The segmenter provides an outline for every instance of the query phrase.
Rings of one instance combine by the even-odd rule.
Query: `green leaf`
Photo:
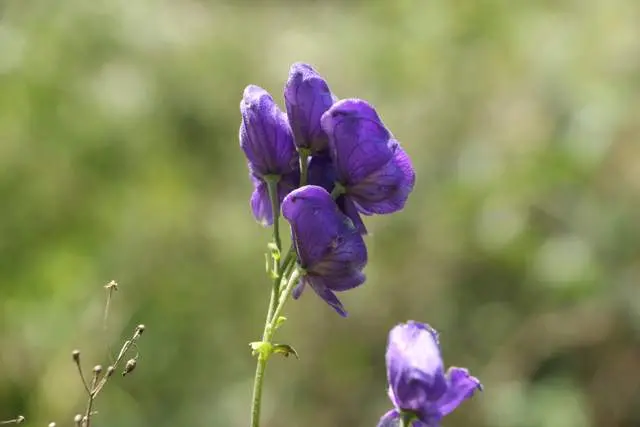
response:
[[[273,352],[277,354],[281,354],[285,357],[289,357],[290,355],[294,355],[298,360],[299,358],[297,351],[291,346],[286,344],[274,344],[273,347]]]

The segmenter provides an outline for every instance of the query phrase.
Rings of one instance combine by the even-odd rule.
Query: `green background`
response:
[[[269,293],[263,255],[270,231],[255,224],[247,204],[251,190],[244,157],[238,147],[239,103],[244,86],[253,82],[269,90],[280,104],[290,63],[304,60],[320,70],[338,97],[360,97],[370,101],[413,159],[418,181],[404,212],[370,219],[368,279],[364,286],[341,296],[351,316],[343,320],[310,291],[284,309],[289,319],[276,338],[296,347],[301,360],[275,358],[267,368],[262,426],[373,426],[390,405],[386,396],[384,356],[388,329],[407,318],[428,322],[440,331],[445,363],[469,368],[487,388],[443,421],[447,427],[632,427],[640,424],[640,4],[635,0],[569,1],[462,0],[279,2],[168,0],[2,0],[0,24],[0,420],[23,414],[32,426],[68,426],[87,400],[69,354],[79,347],[86,370],[96,363],[107,364],[105,346],[118,347],[137,323],[146,323],[137,370],[129,377],[116,376],[97,400],[96,426],[247,426],[254,362],[246,344],[260,337]],[[119,281],[106,334],[101,326],[106,282]]]

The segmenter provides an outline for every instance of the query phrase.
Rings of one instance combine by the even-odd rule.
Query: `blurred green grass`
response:
[[[275,360],[267,370],[263,426],[372,426],[389,406],[385,390],[384,351],[388,329],[406,318],[427,321],[440,330],[446,363],[468,367],[483,380],[486,390],[445,420],[445,426],[509,427],[562,426],[632,427],[640,424],[640,266],[639,262],[640,168],[640,7],[635,0],[549,2],[484,0],[475,1],[261,2],[78,0],[4,0],[0,8],[0,420],[23,414],[31,425],[69,425],[85,400],[69,354],[79,347],[87,364],[101,361],[107,342],[115,346],[138,322],[147,324],[139,367],[131,377],[110,384],[98,402],[96,424],[126,426],[247,425],[254,362],[246,345],[260,335],[269,292],[262,256],[269,233],[254,222],[247,205],[251,189],[244,159],[238,147],[239,101],[245,84],[265,86],[280,103],[289,65],[296,60],[313,63],[340,97],[362,97],[372,102],[413,159],[418,177],[415,191],[403,213],[370,219],[368,284],[343,296],[351,318],[342,320],[310,292],[286,308],[289,319],[279,338],[296,346],[302,360]],[[113,278],[119,282],[108,334],[102,334],[103,285]]]

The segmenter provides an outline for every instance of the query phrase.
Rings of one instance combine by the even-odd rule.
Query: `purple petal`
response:
[[[399,413],[396,409],[392,409],[383,415],[379,421],[377,427],[398,427],[400,418]]]
[[[388,214],[401,210],[404,206],[409,195],[413,189],[415,182],[415,174],[409,157],[399,144],[395,143],[391,145],[393,153],[392,159],[385,165],[349,189],[349,197],[353,199],[359,210],[365,214]]]
[[[253,184],[254,188],[250,201],[250,203],[255,219],[264,226],[270,226],[273,222],[273,215],[270,198],[268,192],[268,185],[262,180],[251,173],[250,178]],[[299,173],[295,172],[282,176],[277,186],[279,203],[280,206],[287,194],[296,188],[299,181]]]
[[[351,220],[358,231],[361,235],[366,235],[368,232],[355,204],[351,198],[344,195],[342,195],[336,201],[339,207],[344,214]]]
[[[333,308],[339,314],[343,317],[347,317],[347,313],[344,308],[342,304],[335,294],[323,284],[322,280],[316,280],[318,278],[308,277],[308,281],[312,288],[316,293],[319,296]]]
[[[400,427],[400,416],[399,412],[395,409],[393,409],[384,414],[379,421],[377,427]],[[412,427],[438,427],[438,424],[424,423],[418,420],[412,420]]]
[[[328,155],[324,156],[314,156],[310,159],[308,171],[308,180],[309,184],[323,187],[327,192],[331,193],[335,185],[336,177],[337,179],[335,168],[332,160]],[[358,209],[351,199],[342,194],[336,199],[336,203],[342,212],[353,222],[355,226],[362,235],[367,235],[367,230],[359,214]]]
[[[319,186],[305,186],[291,192],[284,200],[282,206],[283,215],[291,225],[294,240],[301,266],[313,274],[337,276],[346,274],[363,268],[367,258],[366,248],[362,238],[349,219],[342,214],[328,192]]]
[[[268,193],[267,184],[252,177],[252,180],[257,183],[254,188],[250,201],[250,203],[255,219],[264,226],[272,225],[273,221],[273,217],[270,200]]]
[[[322,127],[329,136],[329,145],[332,157],[335,163],[339,181],[348,186],[356,184],[387,164],[391,159],[393,154],[388,145],[391,135],[379,118],[373,107],[365,101],[356,99],[347,99],[336,102],[321,118]]]
[[[365,274],[360,271],[352,271],[347,275],[336,277],[328,277],[324,278],[324,282],[326,287],[336,292],[340,292],[352,289],[361,285],[365,282],[366,278]]]
[[[330,193],[333,190],[336,178],[335,170],[332,159],[327,155],[315,155],[310,158],[308,169],[308,184],[313,185],[320,186]]]
[[[442,417],[450,413],[465,400],[473,396],[476,391],[482,389],[482,385],[478,379],[470,375],[467,369],[455,367],[451,367],[447,372],[447,376],[448,388],[444,395],[438,400],[437,404]]]
[[[309,266],[309,273],[329,278],[337,278],[354,275],[364,268],[367,262],[367,250],[361,235],[349,219],[341,215],[341,222],[336,233],[320,259],[317,260],[315,264]]]
[[[390,331],[386,359],[388,381],[398,408],[418,411],[426,409],[446,391],[446,382],[444,376],[444,369],[439,347],[431,328],[427,325],[416,322],[411,322],[398,325]]]
[[[301,279],[295,287],[292,292],[292,295],[293,299],[299,299],[303,292],[306,284],[306,280],[302,279]]]
[[[295,170],[294,172],[282,175],[277,187],[278,189],[278,197],[279,205],[282,206],[284,199],[287,195],[298,187],[300,180],[300,175],[298,170]]]
[[[298,147],[310,148],[314,152],[319,152],[327,149],[328,139],[326,133],[321,129],[320,121],[322,114],[334,103],[333,96],[325,80],[310,65],[302,63],[296,63],[291,66],[288,80],[285,86],[284,94],[287,113],[293,131],[295,143]]]
[[[339,233],[341,226],[341,215],[335,203],[329,194],[323,188],[316,186],[305,186],[291,192],[284,200],[282,206],[282,214],[289,222],[291,226],[295,245],[298,253],[298,260],[303,268],[308,268],[320,260]]]
[[[261,176],[272,174],[284,175],[293,171],[298,167],[298,156],[293,141],[292,133],[286,116],[278,107],[269,93],[256,85],[250,85],[245,88],[240,106],[242,118],[239,135],[240,145],[246,156],[252,170],[256,175]]]

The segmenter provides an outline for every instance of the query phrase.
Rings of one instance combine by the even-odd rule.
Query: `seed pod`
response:
[[[129,359],[126,364],[123,372],[122,375],[125,376],[130,373],[135,369],[137,364],[137,360],[135,359]]]

